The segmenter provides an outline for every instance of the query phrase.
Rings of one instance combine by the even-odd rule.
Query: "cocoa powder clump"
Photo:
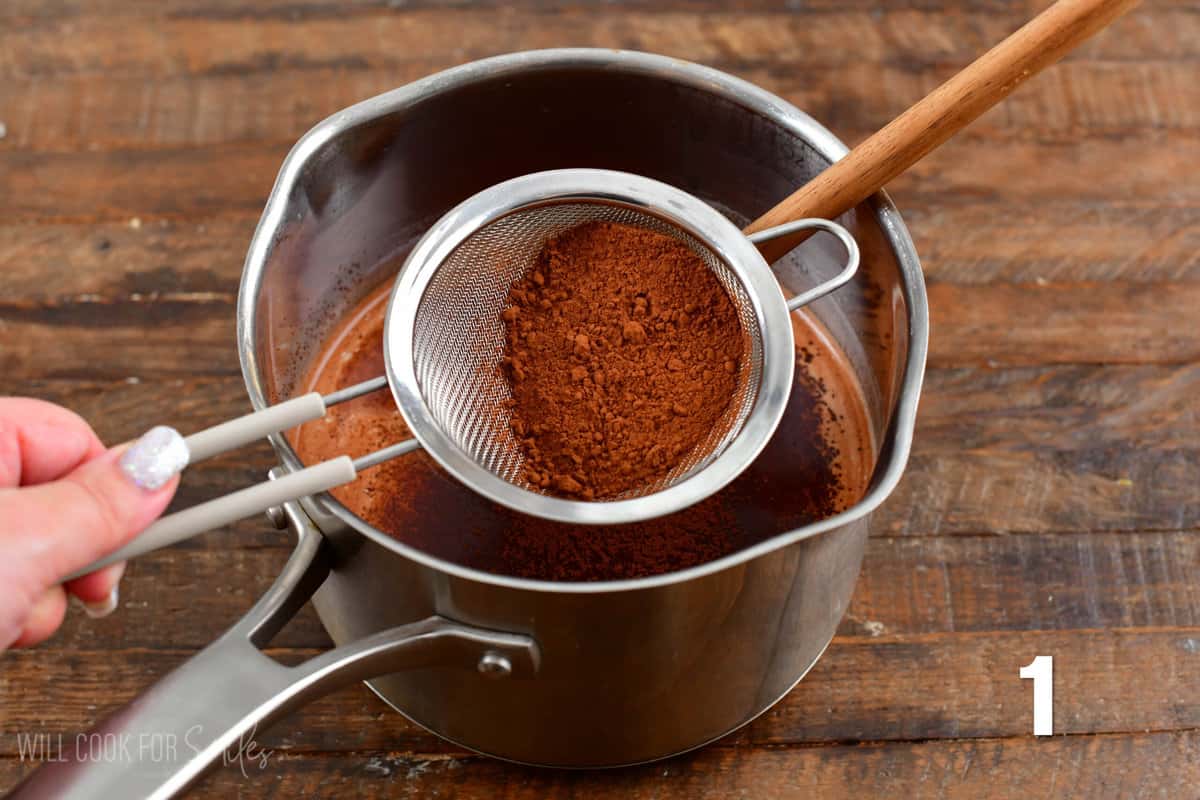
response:
[[[632,226],[610,223],[586,223],[548,240],[530,270],[510,288],[503,319],[506,330],[505,373],[512,392],[510,425],[525,456],[524,478],[549,494],[587,500],[611,499],[643,489],[667,477],[718,425],[736,392],[746,337],[730,297],[703,260],[684,244],[669,236]]]

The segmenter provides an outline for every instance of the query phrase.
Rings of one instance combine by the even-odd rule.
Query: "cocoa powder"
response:
[[[712,436],[737,389],[745,335],[730,296],[702,259],[683,243],[667,235],[628,225],[596,222],[578,226],[549,239],[526,274],[511,287],[503,316],[506,332],[505,372],[511,387],[511,427],[525,456],[524,479],[547,493],[586,500],[616,498],[660,483]]]

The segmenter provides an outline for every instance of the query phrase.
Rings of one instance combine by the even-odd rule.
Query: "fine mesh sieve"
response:
[[[734,397],[711,431],[667,474],[617,499],[640,497],[658,492],[708,465],[738,433],[755,404],[761,383],[763,355],[762,324],[740,279],[709,246],[683,228],[646,211],[610,199],[574,200],[559,202],[542,201],[513,210],[472,232],[445,260],[425,288],[414,319],[412,351],[414,370],[421,397],[436,425],[462,450],[481,466],[506,481],[536,491],[524,479],[522,447],[510,427],[505,401],[511,398],[510,385],[501,368],[506,332],[500,315],[508,303],[509,289],[534,265],[547,240],[589,222],[610,222],[651,230],[675,238],[697,254],[722,285],[737,312],[744,334]]]
[[[797,225],[829,229],[845,242],[850,259],[841,275],[789,303],[753,241],[711,206],[680,190],[649,179],[618,172],[576,169],[540,173],[511,180],[476,195],[436,224],[410,254],[392,292],[385,329],[385,361],[393,394],[415,437],[438,462],[469,487],[495,501],[524,512],[568,522],[610,524],[650,518],[679,510],[714,493],[739,474],[760,452],[781,418],[791,387],[795,356],[788,310],[847,281],[857,264],[857,248],[842,227],[824,220],[805,220]],[[712,431],[660,479],[614,499],[587,501],[548,496],[525,481],[521,445],[509,427],[509,385],[502,370],[506,331],[501,317],[512,285],[534,265],[547,240],[588,221],[622,223],[672,236],[695,253],[723,286],[738,315],[744,335],[735,395]],[[800,229],[794,224],[762,234],[762,240]]]
[[[824,219],[802,219],[747,236],[711,206],[685,192],[647,178],[614,171],[575,169],[539,173],[511,180],[481,192],[447,213],[414,247],[397,278],[385,317],[384,352],[387,375],[327,395],[307,394],[179,440],[189,464],[325,415],[327,407],[389,386],[414,438],[353,459],[341,456],[167,516],[150,525],[135,541],[70,577],[171,544],[299,497],[316,494],[354,480],[359,472],[422,447],[451,474],[480,495],[521,512],[573,524],[616,524],[645,520],[686,508],[724,487],[753,461],[775,430],[786,405],[793,379],[794,345],[788,312],[841,286],[854,275],[859,258],[856,244],[844,227]],[[694,252],[724,287],[737,312],[744,335],[735,395],[711,431],[664,477],[617,498],[587,501],[548,496],[524,481],[521,448],[509,425],[509,388],[501,369],[506,337],[502,317],[510,287],[530,268],[549,239],[581,224],[599,221],[632,225],[672,236]],[[846,248],[847,260],[839,275],[787,300],[758,247],[812,228],[834,234]]]

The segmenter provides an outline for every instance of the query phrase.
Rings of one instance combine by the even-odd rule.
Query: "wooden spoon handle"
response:
[[[1054,62],[1140,2],[1136,0],[1059,0],[852,150],[842,158],[744,229],[749,234],[799,219],[813,217],[832,219],[863,201],[1014,90],[1022,82]],[[771,241],[762,248],[769,262],[781,256],[811,234],[812,230]]]

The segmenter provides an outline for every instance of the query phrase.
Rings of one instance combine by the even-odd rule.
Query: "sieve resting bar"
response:
[[[323,397],[326,407],[333,406],[387,387],[388,383],[386,376],[381,376],[329,393]]]
[[[309,393],[223,423],[193,434],[184,439],[189,455],[188,463],[192,464],[310,421],[323,417],[328,407],[371,393],[387,386],[386,376],[380,376],[323,396],[315,392]]]
[[[397,457],[404,455],[420,448],[419,443],[414,437],[354,459],[353,464],[356,470],[361,472]]]
[[[859,247],[851,234],[841,224],[820,218],[807,218],[783,224],[752,234],[746,237],[758,247],[777,238],[788,236],[802,230],[815,229],[824,231],[833,235],[839,240],[846,252],[845,263],[840,272],[832,278],[800,294],[787,300],[788,311],[793,311],[830,293],[844,285],[856,274],[860,260]]]

